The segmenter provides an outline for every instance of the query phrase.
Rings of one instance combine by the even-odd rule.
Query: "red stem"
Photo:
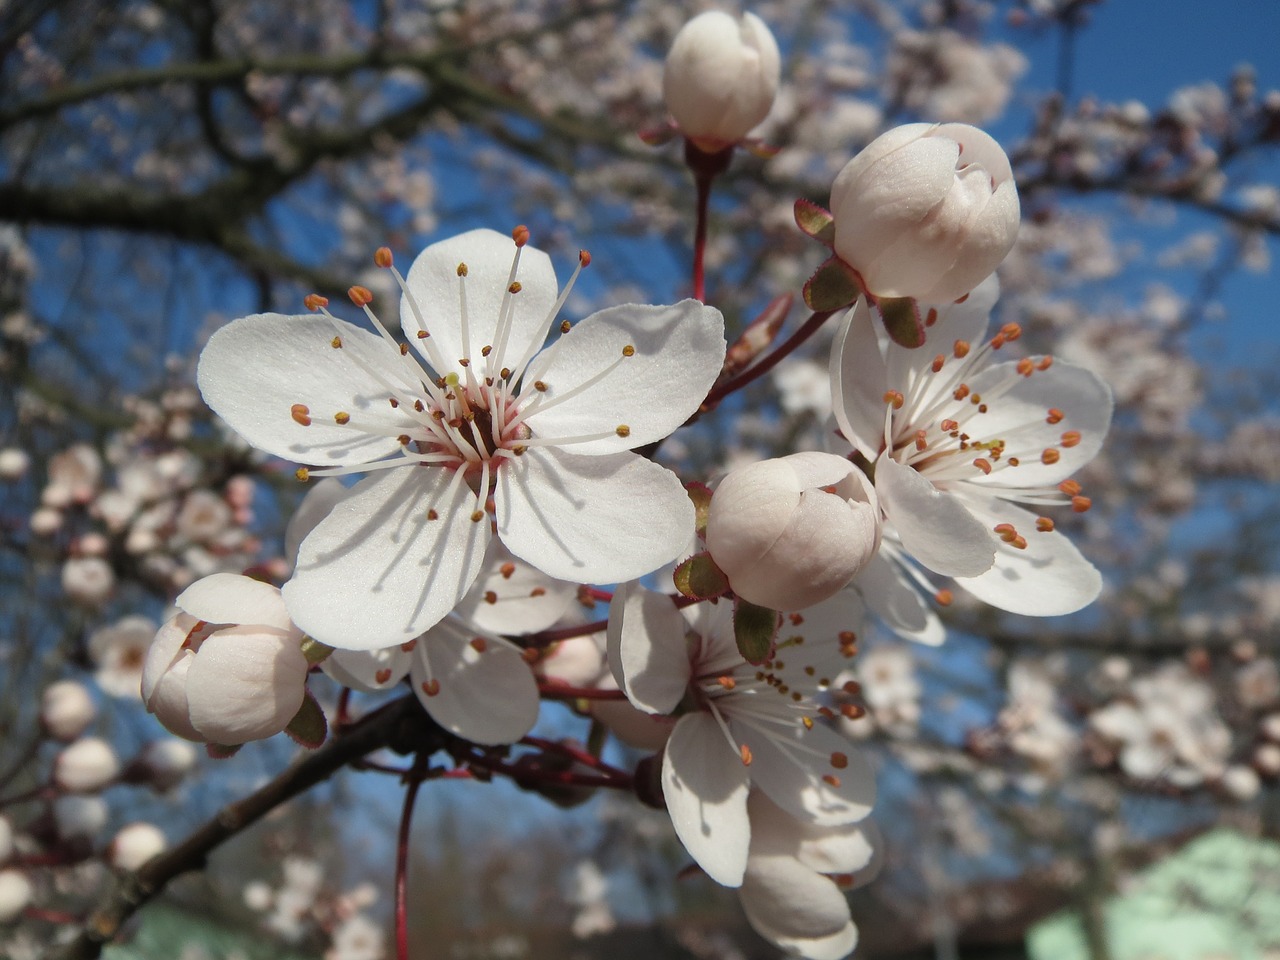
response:
[[[574,700],[578,699],[597,700],[626,700],[626,695],[620,690],[575,687],[555,682],[539,684],[539,692],[543,698],[551,700]]]
[[[616,777],[630,777],[627,772],[603,762],[600,758],[590,753],[563,742],[547,740],[539,737],[526,736],[519,742],[523,745],[534,746],[545,751],[558,752],[583,765],[598,770],[604,774]]]
[[[697,199],[696,222],[693,255],[693,295],[697,300],[705,302],[705,283],[704,260],[708,228],[708,217],[709,201],[714,174],[695,173],[695,180]]]
[[[741,389],[765,374],[812,336],[835,311],[819,311],[814,313],[776,350],[760,362],[712,390],[702,405],[704,409],[710,409],[730,394]]]
[[[409,781],[406,792],[398,832],[395,872],[395,931],[397,960],[409,960],[407,920],[407,878],[408,856],[412,813],[417,794],[422,781],[419,776],[413,775]]]

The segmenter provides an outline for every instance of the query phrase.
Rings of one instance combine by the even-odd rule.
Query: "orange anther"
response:
[[[740,745],[740,756],[743,764],[749,766],[752,762],[753,757],[750,748],[745,744]]]
[[[953,419],[944,419],[940,425],[941,430],[949,433],[958,430],[959,426],[958,422]]]
[[[1059,490],[1069,497],[1073,497],[1081,493],[1082,488],[1078,481],[1070,479],[1061,482],[1058,486]]]
[[[374,260],[376,266],[386,269],[391,267],[393,263],[393,257],[390,248],[384,246],[379,248],[375,251]]]
[[[840,786],[840,779],[834,775],[831,774],[827,774],[822,777],[823,781],[831,787],[838,789]]]
[[[1086,512],[1091,508],[1092,502],[1090,498],[1083,496],[1076,496],[1072,498],[1072,508],[1074,512],[1081,513]]]
[[[327,306],[329,302],[328,298],[322,296],[317,294],[309,294],[303,298],[304,305],[308,310],[315,311]]]
[[[953,354],[957,359],[964,358],[970,351],[970,344],[966,341],[957,339],[953,345]]]
[[[884,402],[892,405],[895,409],[901,409],[905,403],[905,399],[902,393],[896,390],[889,390],[884,393],[882,398]]]
[[[953,398],[958,401],[964,400],[970,394],[970,387],[966,384],[962,383],[953,393]]]
[[[510,579],[513,575],[516,569],[514,563],[510,562],[504,562],[499,569],[500,575],[505,579]]]
[[[926,327],[931,327],[936,324],[938,317],[938,312],[936,308],[930,308],[927,312],[924,322]]]
[[[1023,536],[1019,535],[1010,542],[1013,547],[1020,550],[1023,550],[1027,548],[1027,541]]]
[[[1041,516],[1036,519],[1036,529],[1040,532],[1052,532],[1055,528],[1054,521],[1050,518]]]
[[[366,306],[373,301],[373,294],[368,288],[358,285],[354,285],[348,289],[348,295],[352,302],[357,306],[362,307]]]
[[[855,720],[865,716],[866,712],[865,708],[856,704],[849,703],[840,706],[840,712],[846,719]]]
[[[586,249],[581,249],[579,252],[579,262],[581,267],[586,268],[591,264],[591,254]]]
[[[734,678],[728,675],[724,675],[716,678],[716,682],[725,690],[733,690],[736,686],[736,682]]]
[[[305,404],[297,403],[291,406],[290,411],[292,419],[300,425],[305,426],[311,425],[312,421],[309,415],[309,409]]]
[[[512,237],[517,247],[522,247],[527,244],[530,238],[530,232],[526,225],[517,225],[512,231]]]
[[[934,595],[934,599],[937,604],[944,607],[950,606],[954,599],[952,591],[948,589],[939,589]]]
[[[439,518],[439,514],[434,508],[430,508],[427,512],[427,517],[428,521],[434,521]]]
[[[977,458],[973,461],[973,465],[983,472],[985,475],[989,475],[992,471],[992,464],[986,458]]]
[[[481,653],[485,652],[487,648],[487,642],[485,638],[481,636],[475,636],[469,642],[471,647],[478,652]]]
[[[1053,360],[1051,356],[1044,356],[1037,364],[1037,370],[1044,371],[1048,369],[1052,366]]]
[[[1079,431],[1072,430],[1064,432],[1061,436],[1061,445],[1066,448],[1074,447],[1080,443],[1082,438]]]
[[[484,602],[491,605],[496,604],[499,598],[495,591],[490,590],[484,592],[483,597]]]
[[[1055,448],[1047,448],[1042,451],[1041,460],[1042,464],[1051,465],[1057,463],[1060,458],[1060,452]]]
[[[514,294],[521,292],[522,286],[519,281],[513,281],[507,288],[509,293]]]
[[[385,668],[378,670],[375,674],[375,681],[379,684],[383,684],[390,680],[392,673],[391,668]]]
[[[1011,322],[1003,325],[1000,332],[1007,342],[1011,342],[1016,340],[1022,335],[1022,328],[1017,322]]]
[[[927,434],[925,430],[921,429],[916,432],[915,439],[915,446],[918,451],[922,451],[926,450],[928,445],[927,440]]]
[[[938,354],[932,362],[931,368],[934,373],[937,373],[941,371],[945,363],[945,356],[942,354]]]
[[[466,277],[469,273],[469,268],[465,262],[461,262],[457,265],[456,274],[459,277]]]
[[[1030,377],[1034,371],[1034,364],[1032,360],[1024,357],[1018,360],[1016,366],[1017,372],[1024,377]]]
[[[439,692],[440,686],[439,681],[434,678],[421,683],[421,688],[424,694],[429,697],[435,697]]]
[[[1065,415],[1059,408],[1050,408],[1047,413],[1046,420],[1047,424],[1055,425],[1063,420]]]
[[[836,769],[845,769],[848,765],[848,756],[842,752],[832,752],[830,759],[831,766]]]

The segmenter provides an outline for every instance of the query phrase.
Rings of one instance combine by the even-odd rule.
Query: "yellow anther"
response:
[[[340,425],[346,425],[350,420],[350,416],[348,412],[340,411],[335,413],[334,418],[335,422]]]

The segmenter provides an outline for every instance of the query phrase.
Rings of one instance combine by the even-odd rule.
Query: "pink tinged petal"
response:
[[[857,944],[857,930],[850,918],[849,906],[842,891],[831,879],[805,866],[791,856],[753,856],[748,863],[739,896],[744,911],[751,926],[762,936],[787,953],[815,960],[839,960],[849,955]]]
[[[401,644],[377,650],[335,650],[320,664],[322,671],[340,684],[364,692],[373,692],[390,688],[400,683],[410,671],[411,655]]]
[[[479,360],[483,346],[497,346],[498,324],[516,247],[511,237],[488,229],[474,230],[428,246],[415,260],[405,280],[439,354],[451,367],[437,373],[461,372],[460,358]],[[558,283],[549,257],[542,251],[527,245],[523,248],[516,279],[522,289],[512,296],[515,313],[502,362],[510,367],[546,334],[550,312],[558,297]],[[417,333],[422,329],[407,296],[402,298],[399,317],[407,340],[427,355]],[[465,282],[469,342],[464,346],[462,331],[461,288]],[[467,266],[465,281],[458,277],[459,263]]]
[[[672,712],[684,696],[692,675],[684,616],[667,595],[649,591],[635,582],[618,585],[610,606],[608,625],[608,661],[615,680],[636,707],[649,713],[664,714]]]
[[[854,581],[852,585],[860,594],[870,609],[887,627],[905,638],[933,646],[939,645],[945,640],[946,632],[940,620],[925,598],[896,563],[885,557],[882,553],[872,559]]]
[[[940,490],[913,468],[901,464],[887,456],[881,456],[876,463],[876,488],[885,515],[896,529],[906,552],[928,569],[945,576],[975,576],[989,570],[994,560],[996,540],[989,527],[973,516],[963,501],[948,493]]]
[[[959,166],[964,167],[975,165],[981,166],[990,178],[999,183],[1010,182],[1013,176],[1009,159],[996,140],[981,129],[968,124],[951,122],[940,124],[934,127],[929,135],[951,139],[962,145]]]
[[[880,161],[928,134],[933,125],[926,123],[913,123],[896,126],[877,137],[845,165],[835,178],[831,194],[831,211],[838,220],[842,214],[851,215],[857,209],[858,199],[866,191],[868,182],[876,178],[870,172]]]
[[[627,701],[592,701],[589,708],[591,715],[601,721],[620,741],[629,746],[648,751],[658,751],[666,744],[677,722],[675,718],[649,714],[636,709]]]
[[[726,353],[723,318],[719,311],[690,298],[670,306],[624,305],[603,310],[583,320],[532,364],[523,382],[544,381],[547,387],[543,401],[549,404],[607,370],[612,372],[563,402],[530,416],[527,422],[535,436],[555,438],[610,433],[607,438],[573,445],[574,453],[595,455],[630,449],[668,436],[699,408],[719,373]],[[620,426],[628,428],[624,437],[613,432]],[[628,346],[635,350],[632,356],[622,354]]]
[[[532,633],[548,628],[561,619],[576,604],[577,584],[552,578],[511,554],[498,539],[492,539],[490,543],[484,569],[469,592],[452,611],[457,618],[481,630],[496,634],[517,635]]]
[[[330,477],[311,483],[310,488],[290,518],[285,534],[285,557],[291,566],[296,565],[298,551],[301,543],[338,502],[350,494],[351,489],[336,478]]]
[[[877,332],[878,323],[873,317],[865,299],[859,299],[856,305],[844,318],[834,340],[830,361],[834,416],[847,440],[869,460],[874,461],[884,444],[884,394],[887,388],[887,371]]]
[[[426,710],[441,726],[460,737],[484,745],[512,743],[527,734],[537,720],[539,705],[538,687],[528,664],[514,647],[494,637],[480,637],[451,621],[436,626],[420,639],[413,653],[411,676],[414,690]]]
[[[1043,532],[1036,529],[1037,515],[1008,503],[996,501],[980,502],[970,497],[973,514],[993,527],[998,523],[1012,523],[1028,544],[1024,550],[999,541],[993,567],[981,576],[970,578],[957,578],[957,583],[975,597],[1000,609],[1029,616],[1056,616],[1074,612],[1093,602],[1101,592],[1102,580],[1100,573],[1063,534],[1055,530]]]
[[[874,804],[876,791],[873,769],[866,757],[847,740],[827,727],[816,725],[808,730],[797,721],[793,730],[776,732],[766,737],[735,718],[730,728],[748,743],[753,755],[751,770],[753,784],[765,792],[772,801],[792,816],[820,826],[835,826],[856,822],[866,817]]]
[[[597,456],[581,456],[552,448],[530,448],[523,456],[499,469],[496,496],[498,534],[508,549],[548,575],[566,580],[606,583],[636,579],[670,561],[684,548],[695,521],[693,506],[677,477],[666,468],[629,452]]]
[[[410,418],[390,406],[388,393],[356,360],[391,377],[403,368],[403,358],[377,335],[341,321],[339,334],[325,317],[262,314],[236,320],[215,332],[201,354],[196,378],[205,401],[247,442],[265,452],[306,464],[358,464],[380,459],[401,449],[396,437],[412,424]],[[312,422],[307,427],[295,421],[291,412],[298,403],[305,407]],[[351,422],[343,427],[333,419],[338,412],[348,413]],[[343,346],[336,350],[331,342],[339,335]],[[366,428],[382,435],[374,436],[356,428]]]
[[[1017,467],[1004,466],[986,476],[975,470],[971,481],[985,487],[1029,487],[1055,485],[1075,473],[1092,460],[1100,450],[1110,425],[1114,403],[1109,387],[1091,371],[1068,363],[1056,361],[1051,368],[1023,377],[1016,373],[1016,364],[1009,361],[989,368],[969,382],[972,392],[981,395],[991,392],[992,387],[1016,377],[1018,383],[988,405],[988,412],[972,419],[964,428],[980,441],[1011,435],[1005,455],[1017,455],[1021,461]],[[1043,449],[1056,448],[1058,456],[1056,463],[1044,464],[1040,458]],[[1064,446],[1061,439],[1069,431],[1079,432],[1079,442],[1073,446]],[[1066,414],[1062,420],[1053,424],[1047,422],[1050,408]]]
[[[182,648],[189,633],[196,625],[196,619],[186,614],[180,614],[161,627],[152,643],[144,663],[142,681],[142,697],[148,711],[154,714],[166,729],[178,736],[195,741],[203,741],[204,737],[191,725],[187,694],[187,672],[194,658],[194,651]]]
[[[245,576],[228,573],[217,573],[200,579],[183,591],[174,602],[177,607],[193,617],[211,624],[250,624],[266,626],[288,633],[296,633],[278,587]]]
[[[980,210],[976,211],[967,224],[962,242],[958,245],[957,256],[950,272],[932,293],[934,299],[945,300],[960,296],[993,270],[1004,258],[1011,249],[1016,239],[1020,222],[1020,206],[1014,182],[1008,181],[1000,184]]]
[[[271,736],[282,731],[303,704],[308,665],[297,640],[249,627],[230,627],[218,631],[204,641],[187,672],[187,695],[192,725],[210,742],[233,745]]]
[[[295,574],[281,591],[296,625],[312,637],[338,649],[369,650],[408,642],[444,617],[472,585],[481,567],[491,532],[487,517],[478,522],[471,521],[476,499],[464,482],[450,486],[454,473],[444,468],[407,467],[379,473],[364,480],[302,542]]]
[[[668,811],[677,835],[689,853],[710,878],[725,886],[735,887],[742,884],[750,840],[750,824],[747,812],[749,769],[727,742],[715,719],[707,713],[690,713],[679,720],[666,746],[662,772],[663,791]]]

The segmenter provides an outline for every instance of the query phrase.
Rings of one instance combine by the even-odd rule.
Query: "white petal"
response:
[[[272,585],[245,576],[227,573],[217,573],[200,579],[183,591],[174,602],[177,607],[194,617],[212,624],[257,624],[289,632],[294,630],[279,589]]]
[[[271,736],[282,731],[301,706],[304,698],[308,665],[296,638],[288,638],[247,627],[230,627],[218,631],[204,641],[187,672],[187,695],[192,725],[210,742],[233,745]]]
[[[363,480],[302,542],[295,576],[283,587],[283,596],[295,623],[314,638],[339,649],[376,649],[411,640],[446,615],[471,586],[481,566],[490,534],[490,523],[470,520],[476,498],[462,482],[448,496],[452,472],[442,468],[407,467],[383,472]],[[428,519],[428,509],[435,509],[438,519]]]
[[[982,502],[975,498],[968,498],[973,514],[992,526],[1007,521],[1027,540],[1027,548],[1020,550],[999,540],[993,567],[983,575],[972,578],[957,578],[957,583],[978,599],[1009,612],[1033,616],[1055,616],[1074,612],[1094,601],[1102,590],[1101,574],[1079,551],[1064,534],[1057,531],[1041,532],[1036,529],[1036,515],[1006,502],[994,501]]]
[[[571,609],[577,598],[577,584],[552,578],[510,553],[498,539],[492,539],[484,567],[472,588],[454,609],[454,615],[460,620],[487,632],[506,635],[520,635],[540,631],[556,623]]]
[[[684,547],[694,523],[694,509],[681,483],[668,469],[629,452],[587,457],[552,448],[531,448],[520,458],[499,468],[496,502],[499,537],[510,550],[550,576],[580,582],[612,583],[639,578],[674,558]]]
[[[853,925],[845,896],[832,880],[806,867],[793,857],[779,856],[753,857],[749,861],[739,896],[748,921],[759,934],[787,953],[815,960],[839,960],[851,953],[857,943],[857,928]]]
[[[725,354],[724,321],[719,311],[691,299],[669,306],[625,305],[603,310],[585,319],[533,362],[523,381],[543,380],[547,387],[543,401],[550,403],[611,367],[611,373],[559,405],[530,416],[527,422],[536,437],[568,437],[610,432],[607,438],[573,445],[575,453],[590,455],[630,449],[668,436],[697,410],[721,370]],[[620,438],[613,431],[624,424],[628,435]],[[634,355],[623,358],[623,349],[634,347]]]
[[[537,685],[529,666],[514,647],[494,637],[483,637],[478,644],[472,642],[477,635],[449,620],[430,630],[419,642],[413,653],[412,679],[415,692],[429,714],[442,726],[456,735],[479,744],[492,745],[516,742],[528,732],[537,720],[539,701]],[[423,685],[433,680],[439,685],[434,695],[429,695]]]
[[[342,685],[366,692],[374,692],[396,686],[410,671],[411,655],[401,644],[376,650],[334,650],[320,665],[323,672]]]
[[[685,633],[686,621],[667,595],[650,591],[635,583],[619,584],[610,606],[608,628],[608,661],[615,680],[634,706],[649,713],[664,714],[672,712],[683,697],[691,678],[689,654]]]
[[[887,388],[887,370],[877,335],[876,323],[864,298],[860,298],[854,308],[846,314],[834,339],[830,361],[834,415],[847,440],[870,461],[874,461],[884,445],[884,394]]]
[[[589,708],[591,715],[601,721],[623,743],[635,748],[652,752],[663,748],[670,736],[677,722],[673,717],[649,714],[638,710],[626,701],[602,701],[591,701]]]
[[[807,730],[797,721],[793,733],[774,732],[766,738],[735,717],[731,722],[735,734],[741,734],[752,750],[751,778],[753,783],[766,793],[771,800],[791,815],[822,826],[833,826],[859,821],[867,815],[874,804],[876,789],[873,769],[863,753],[847,740],[821,724]],[[831,762],[838,755],[844,758],[844,766],[838,767]],[[833,781],[822,780],[824,776],[832,777]]]
[[[979,474],[969,480],[982,486],[1027,487],[1058,484],[1092,460],[1101,448],[1110,424],[1113,402],[1109,387],[1090,370],[1059,361],[1046,371],[1038,371],[1025,378],[1014,373],[1016,364],[1009,362],[991,367],[969,382],[973,393],[988,393],[991,386],[1016,376],[1019,383],[990,404],[988,413],[970,420],[964,428],[977,440],[994,439],[1017,432],[1005,453],[1020,456],[1018,467],[1004,466],[988,475]],[[1059,449],[1059,460],[1053,464],[1044,464],[1039,453],[1050,446]],[[1078,431],[1081,441],[1073,447],[1061,447],[1061,438],[1066,431]],[[1056,424],[1047,423],[1047,411],[1052,408],[1060,409],[1066,416]]]
[[[964,341],[976,349],[985,339],[991,312],[999,295],[999,284],[994,274],[968,294],[963,303],[947,302],[939,304],[921,303],[917,306],[926,325],[930,316],[934,316],[934,322],[925,328],[926,344],[918,349],[905,349],[895,345],[887,347],[888,376],[887,388],[900,390],[904,395],[913,397],[912,408],[916,411],[929,410],[943,393],[953,393],[956,383],[948,381],[948,375],[960,361],[953,356],[956,341]],[[932,363],[939,354],[944,356],[944,373],[940,376],[933,372]],[[895,422],[901,423],[904,415],[911,420],[909,409],[895,414]],[[924,386],[917,388],[914,384],[924,377]]]
[[[190,724],[190,713],[187,698],[187,673],[195,654],[183,646],[188,635],[197,622],[195,618],[181,613],[160,627],[144,662],[141,691],[145,705],[171,733],[189,740],[202,741],[201,734]]]
[[[558,285],[550,259],[543,251],[527,245],[522,250],[517,279],[522,288],[518,294],[508,295],[509,276],[516,248],[511,236],[481,228],[432,244],[416,258],[405,280],[434,344],[449,368],[437,373],[462,372],[458,359],[474,359],[478,366],[483,346],[497,347],[498,322],[503,301],[509,296],[514,300],[514,312],[506,349],[500,359],[493,353],[494,361],[512,367],[532,344],[545,336],[550,312],[558,296]],[[400,316],[406,339],[426,355],[418,334],[421,328],[408,297],[402,297]],[[465,281],[469,341],[463,344],[461,290]],[[468,270],[464,281],[458,277],[458,266],[464,262]]]
[[[903,548],[924,566],[938,574],[953,576],[975,576],[989,569],[994,559],[996,540],[987,527],[970,513],[965,504],[949,493],[939,490],[915,469],[898,463],[886,455],[880,457],[876,464],[876,489],[886,516],[900,536]]]
[[[340,321],[342,348],[334,349],[335,325],[323,317],[262,314],[238,319],[216,331],[200,355],[197,378],[204,401],[252,446],[287,459],[308,464],[359,464],[379,459],[401,449],[396,437],[413,422],[390,406],[388,393],[355,360],[393,377],[405,367],[399,353],[377,335]],[[290,411],[296,403],[306,406],[313,421],[307,427],[294,421]],[[350,424],[340,427],[333,418],[339,411],[350,415]],[[376,436],[360,431],[361,426],[380,433]]]
[[[322,519],[330,513],[335,505],[350,493],[351,489],[334,477],[328,477],[312,484],[290,519],[285,532],[285,557],[291,566],[296,565],[300,544]]]
[[[750,825],[747,813],[748,769],[726,741],[714,718],[705,713],[691,713],[680,719],[667,744],[662,769],[663,790],[668,811],[677,834],[687,851],[711,878],[722,885],[736,887],[742,883],[750,840]]]
[[[752,832],[750,856],[794,856],[813,871],[830,874],[847,874],[861,871],[869,866],[876,857],[880,836],[870,820],[832,827],[823,827],[799,820],[788,814],[774,803],[761,790],[753,790],[748,803]]]
[[[946,638],[945,628],[927,600],[896,563],[887,558],[883,551],[870,561],[852,583],[873,613],[881,619],[887,627],[905,638],[933,646],[941,644]]]

